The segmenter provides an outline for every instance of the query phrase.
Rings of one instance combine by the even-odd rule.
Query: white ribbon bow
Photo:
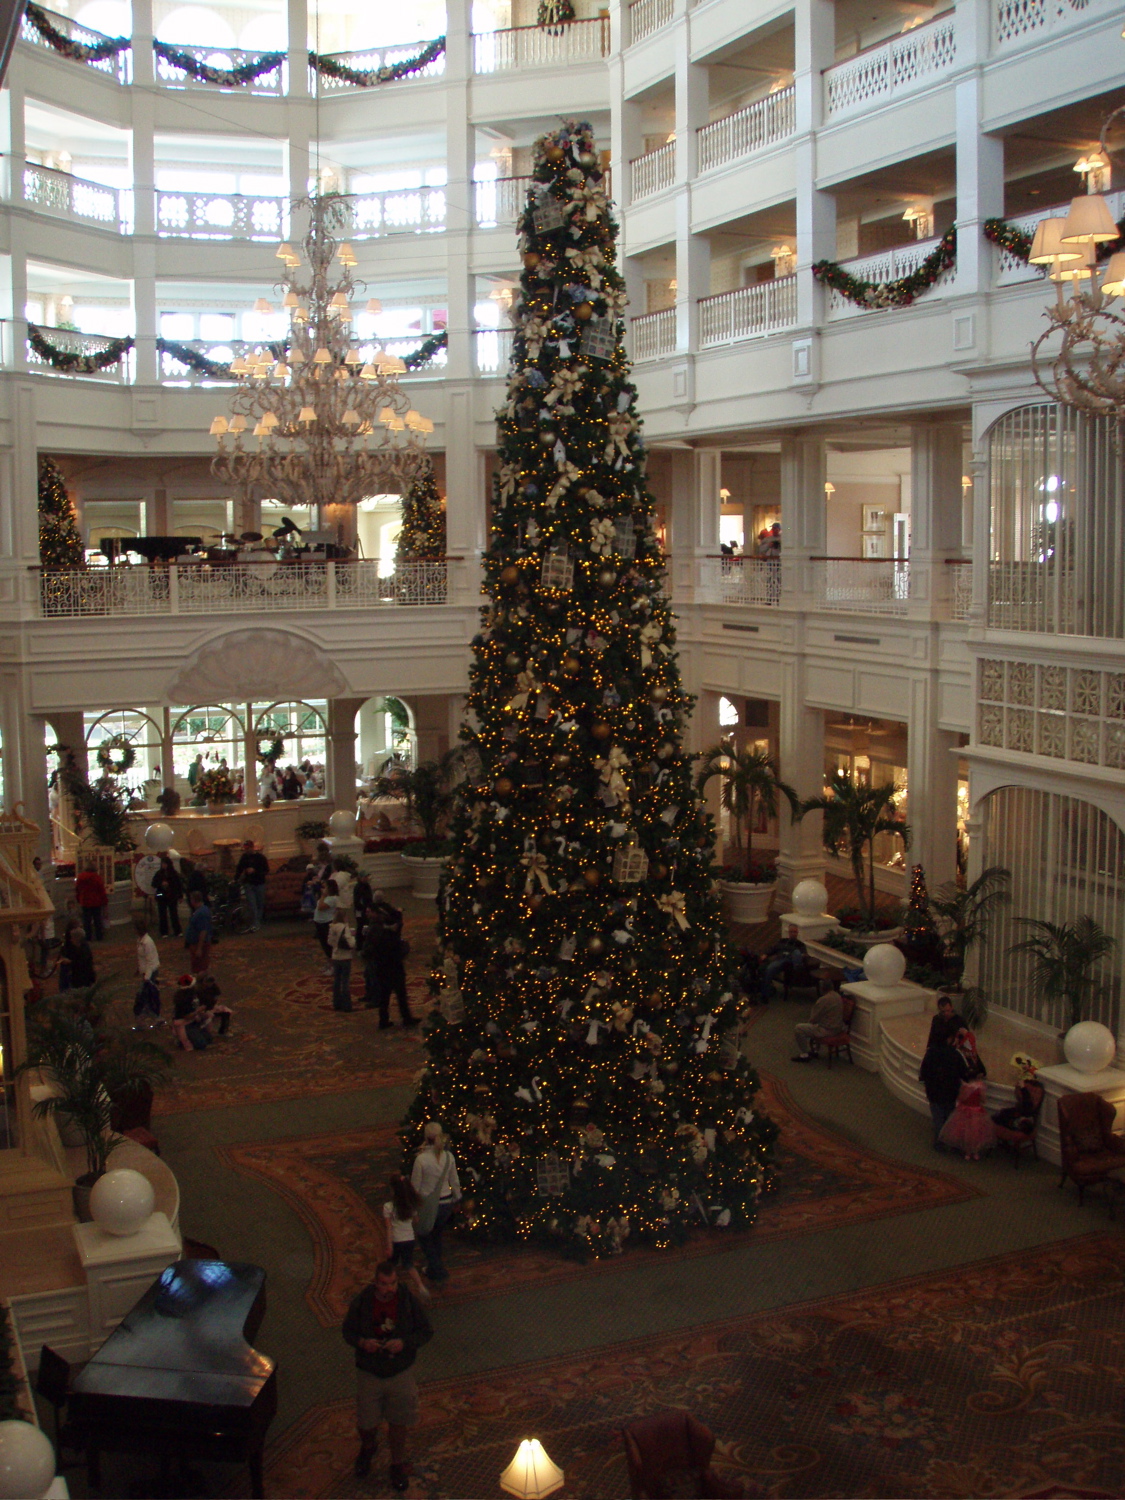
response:
[[[685,899],[682,893],[673,890],[671,894],[658,898],[658,905],[662,911],[671,916],[682,930],[686,930],[689,925],[685,912]]]
[[[525,670],[520,672],[517,678],[517,690],[509,704],[509,708],[515,711],[521,711],[526,705],[531,694],[539,690],[540,685],[533,673]]]
[[[591,547],[594,553],[600,555],[605,555],[613,550],[615,539],[615,529],[614,522],[607,517],[596,517],[591,524]]]
[[[601,772],[601,778],[616,801],[620,803],[628,801],[628,789],[622,772],[630,765],[629,756],[619,747],[614,745],[605,759],[595,761],[595,767]]]
[[[544,892],[553,893],[547,873],[548,865],[546,856],[541,851],[533,851],[521,857],[521,864],[527,869],[527,875],[525,883],[525,893],[531,890],[537,879]]]
[[[559,477],[546,498],[545,504],[549,509],[553,509],[558,501],[570,486],[582,477],[582,469],[568,460],[564,460],[559,466]]]
[[[635,421],[628,413],[611,415],[607,420],[609,431],[609,441],[606,446],[604,456],[607,462],[612,461],[617,452],[623,457],[629,457],[628,439],[635,430]]]

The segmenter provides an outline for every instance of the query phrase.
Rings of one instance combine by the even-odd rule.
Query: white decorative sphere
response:
[[[806,879],[799,882],[793,890],[792,897],[793,910],[801,916],[818,917],[824,914],[828,900],[828,891],[822,882],[812,879]]]
[[[878,943],[869,948],[864,959],[864,970],[867,980],[874,984],[882,986],[892,986],[900,982],[904,976],[906,965],[906,958],[903,952],[892,943]]]
[[[329,819],[329,826],[332,836],[336,838],[347,838],[354,834],[356,821],[356,813],[343,809],[334,812]]]
[[[166,851],[172,847],[175,836],[174,830],[167,823],[161,822],[156,822],[149,825],[145,832],[144,839],[146,847],[151,851],[158,853]]]
[[[155,1200],[154,1189],[146,1176],[132,1169],[115,1169],[104,1174],[94,1185],[90,1199],[90,1210],[94,1221],[105,1233],[118,1236],[126,1236],[136,1233],[152,1214]]]
[[[43,1432],[31,1423],[20,1420],[0,1421],[0,1500],[40,1500],[51,1486],[56,1474],[56,1460],[52,1445]]]
[[[1095,1073],[1108,1068],[1116,1053],[1116,1040],[1109,1028],[1095,1021],[1083,1021],[1072,1026],[1066,1034],[1063,1045],[1064,1054],[1068,1063],[1076,1070],[1083,1073]]]

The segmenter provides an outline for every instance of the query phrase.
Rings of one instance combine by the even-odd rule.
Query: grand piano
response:
[[[167,1268],[73,1381],[66,1416],[72,1442],[85,1448],[90,1487],[100,1485],[100,1454],[103,1450],[154,1456],[166,1466],[173,1458],[248,1463],[253,1497],[263,1496],[262,1454],[267,1431],[277,1408],[275,1363],[251,1347],[265,1312],[265,1270],[249,1263],[181,1259]]]

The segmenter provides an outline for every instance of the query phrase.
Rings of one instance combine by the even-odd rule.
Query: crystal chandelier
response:
[[[290,507],[320,506],[321,523],[336,521],[349,533],[354,527],[355,508],[366,496],[407,490],[425,459],[425,439],[434,424],[414,410],[397,382],[407,365],[375,344],[363,353],[351,331],[354,253],[350,245],[336,238],[351,220],[351,201],[344,195],[320,195],[294,205],[310,214],[303,259],[289,244],[281,244],[276,254],[286,267],[278,285],[290,323],[286,340],[237,358],[230,367],[240,384],[230,403],[230,416],[216,416],[209,429],[219,446],[211,471],[245,500],[273,498]],[[261,298],[254,309],[265,314],[275,309]],[[381,311],[373,299],[367,310]]]
[[[1125,318],[1108,304],[1125,295],[1125,251],[1112,254],[1098,279],[1098,246],[1118,240],[1119,230],[1103,194],[1094,189],[1105,184],[1109,157],[1106,147],[1106,133],[1114,120],[1125,114],[1125,106],[1114,111],[1103,124],[1099,150],[1078,165],[1087,177],[1087,194],[1075,197],[1065,218],[1047,218],[1037,226],[1028,261],[1049,267],[1050,279],[1056,283],[1056,302],[1046,308],[1048,327],[1031,346],[1032,369],[1037,383],[1052,399],[1090,415],[1113,418],[1120,432],[1125,425]],[[1061,334],[1060,346],[1052,341]]]

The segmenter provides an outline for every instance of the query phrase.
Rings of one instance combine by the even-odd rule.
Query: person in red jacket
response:
[[[101,940],[105,937],[104,912],[108,905],[108,893],[100,875],[95,869],[86,869],[77,874],[75,885],[75,898],[81,910],[83,925],[88,941]]]

